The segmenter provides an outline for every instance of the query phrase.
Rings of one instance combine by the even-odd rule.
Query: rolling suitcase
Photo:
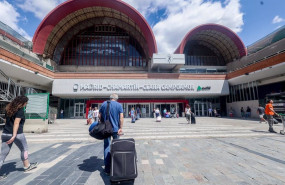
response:
[[[196,122],[195,115],[193,114],[191,114],[191,124],[196,124]]]
[[[159,116],[156,118],[156,122],[161,122],[161,116]]]
[[[134,139],[130,138],[132,139],[116,139],[112,140],[111,147],[111,163],[110,180],[112,184],[130,183],[134,182],[134,180],[137,176],[138,175],[137,170],[137,159],[135,147],[135,143]]]

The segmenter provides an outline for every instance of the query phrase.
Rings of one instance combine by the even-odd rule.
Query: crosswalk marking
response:
[[[145,118],[138,121],[134,124],[130,123],[131,120],[125,119],[124,128],[123,127],[124,135],[120,138],[131,138],[144,140],[153,139],[168,139],[191,138],[202,138],[225,137],[257,137],[267,135],[273,135],[265,131],[267,130],[267,125],[259,124],[255,121],[235,120],[208,118],[197,118],[197,124],[186,124],[184,118],[172,119],[164,119],[161,123],[157,123],[150,119]],[[49,129],[48,133],[38,134],[26,134],[27,142],[101,142],[89,136],[88,130],[89,126],[85,125],[83,120],[75,120],[71,122],[64,120],[58,120],[57,124],[49,125]],[[55,144],[55,148],[59,146]]]

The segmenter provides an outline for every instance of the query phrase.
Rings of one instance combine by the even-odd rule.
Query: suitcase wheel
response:
[[[111,185],[134,185],[134,181],[136,180],[132,179],[134,180],[119,181],[113,182],[115,181],[111,181]]]

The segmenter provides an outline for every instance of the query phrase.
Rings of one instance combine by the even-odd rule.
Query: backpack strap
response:
[[[109,120],[110,114],[110,102],[108,99],[107,103],[106,114],[106,120]]]

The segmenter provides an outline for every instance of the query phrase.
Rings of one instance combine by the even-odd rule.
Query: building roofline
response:
[[[247,50],[244,44],[238,35],[234,32],[228,28],[224,26],[217,24],[202,24],[204,25],[200,25],[189,31],[185,36],[174,53],[181,54],[183,54],[184,49],[187,43],[191,38],[194,35],[199,32],[203,30],[214,30],[222,33],[229,37],[234,43],[237,47],[239,51],[240,56],[246,56],[247,54]]]
[[[151,28],[144,17],[134,8],[122,1],[118,0],[98,0],[94,1],[86,0],[69,0],[59,5],[48,14],[42,21],[38,27],[34,35],[33,40],[33,52],[40,54],[44,54],[45,46],[47,42],[49,36],[57,24],[67,16],[72,13],[78,10],[90,7],[104,7],[113,9],[123,13],[128,16],[138,25],[142,32],[147,42],[150,56],[154,53],[157,53],[157,46],[155,38]]]

